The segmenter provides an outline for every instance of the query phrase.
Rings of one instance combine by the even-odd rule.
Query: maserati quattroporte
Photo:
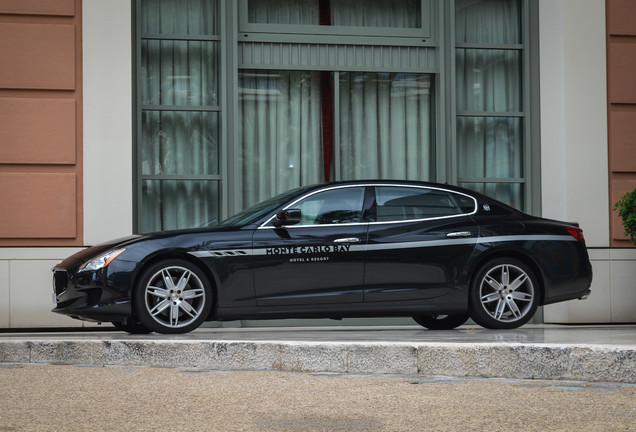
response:
[[[533,217],[481,194],[448,185],[399,181],[359,181],[323,184],[296,189],[269,199],[214,226],[134,236],[90,247],[66,259],[53,269],[55,312],[79,319],[113,323],[118,328],[133,333],[185,333],[198,327],[206,320],[373,317],[410,317],[429,329],[452,329],[471,319],[487,328],[515,328],[529,321],[539,305],[588,297],[592,273],[583,235],[579,225]]]

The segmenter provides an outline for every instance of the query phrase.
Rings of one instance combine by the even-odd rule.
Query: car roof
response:
[[[322,188],[332,186],[338,186],[359,185],[363,186],[384,185],[409,186],[426,187],[442,189],[460,193],[468,195],[483,203],[494,204],[514,214],[523,215],[527,215],[523,212],[496,199],[475,191],[446,183],[440,183],[427,181],[405,180],[375,179],[364,179],[362,180],[336,181],[313,185],[303,189],[303,193]]]
[[[372,179],[365,179],[363,180],[335,181],[311,185],[298,189],[306,191],[332,186],[353,186],[358,185],[362,186],[385,185],[414,186],[436,188],[459,192],[479,198],[483,198],[490,201],[496,201],[496,200],[469,189],[444,183],[440,183],[425,181],[408,180]]]

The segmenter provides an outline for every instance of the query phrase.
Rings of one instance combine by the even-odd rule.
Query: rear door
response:
[[[446,294],[465,268],[476,244],[479,231],[470,216],[476,209],[476,201],[467,195],[431,187],[399,186],[375,186],[376,203],[375,210],[375,222],[370,223],[367,250],[367,263],[365,271],[365,302],[386,302],[419,301],[437,297]]]

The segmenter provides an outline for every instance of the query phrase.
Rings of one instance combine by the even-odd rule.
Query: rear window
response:
[[[472,213],[476,207],[473,199],[467,196],[443,190],[411,187],[377,186],[376,190],[377,222],[399,221],[436,218],[453,216]]]

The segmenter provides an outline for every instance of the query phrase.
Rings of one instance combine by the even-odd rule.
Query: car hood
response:
[[[189,229],[159,232],[140,235],[133,235],[111,240],[89,247],[80,251],[61,262],[58,266],[67,268],[75,266],[79,266],[112,249],[125,248],[129,246],[149,240],[162,239],[183,235],[200,233],[208,233],[232,231],[237,230],[237,228],[219,227],[220,228]]]
[[[129,244],[134,242],[143,237],[144,236],[135,235],[120,238],[102,243],[97,245],[88,247],[74,254],[67,258],[55,267],[62,267],[66,268],[71,267],[74,265],[80,265],[112,249],[120,247],[124,247]]]

